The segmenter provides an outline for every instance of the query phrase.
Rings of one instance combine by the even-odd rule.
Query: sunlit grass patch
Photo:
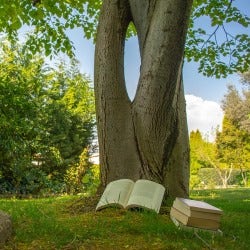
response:
[[[116,208],[108,208],[95,213],[94,209],[98,199],[90,199],[80,198],[76,196],[53,197],[52,198],[19,200],[17,199],[2,199],[0,202],[0,209],[7,212],[12,216],[14,228],[14,232],[13,236],[4,249],[16,249],[20,250],[27,249],[42,249],[46,250],[61,249],[162,249],[198,249],[208,249],[206,245],[191,232],[180,230],[173,224],[169,217],[169,208],[163,208],[160,214],[147,211],[128,211]],[[214,190],[196,191],[191,194],[191,198],[204,200],[220,208],[224,211],[221,224],[221,229],[223,232],[223,236],[213,235],[209,233],[200,233],[200,235],[205,242],[214,249],[248,249],[250,245],[249,233],[250,229],[249,217],[250,211],[249,203],[250,189],[239,189],[235,190]]]

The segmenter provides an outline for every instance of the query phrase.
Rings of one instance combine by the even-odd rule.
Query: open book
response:
[[[132,208],[143,208],[153,210],[158,213],[160,209],[164,194],[165,188],[160,184],[156,183],[152,181],[142,179],[135,182],[129,179],[121,179],[109,183],[106,188],[101,198],[96,207],[96,211],[110,206],[116,206],[127,209]]]

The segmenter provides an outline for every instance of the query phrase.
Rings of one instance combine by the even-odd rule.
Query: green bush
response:
[[[85,148],[79,158],[79,163],[74,165],[67,170],[65,176],[64,175],[64,180],[66,184],[66,189],[67,193],[71,194],[82,193],[93,193],[97,188],[99,184],[99,166],[97,165],[93,165],[89,160],[89,153],[87,148]]]

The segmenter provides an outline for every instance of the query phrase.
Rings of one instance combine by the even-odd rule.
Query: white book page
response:
[[[133,181],[129,179],[119,179],[121,180],[114,181],[109,183],[105,189],[103,194],[100,200],[97,205],[96,210],[106,207],[113,204],[119,205],[124,208],[127,204],[129,197],[134,185]]]
[[[158,213],[160,209],[165,190],[165,188],[161,185],[157,183],[147,180],[138,180],[135,184],[130,196],[127,207],[129,208],[136,207],[141,207],[150,209],[154,210]]]
[[[182,198],[176,198],[176,203],[178,203],[181,205],[178,205],[183,207],[183,205],[189,209],[189,210],[202,211],[214,213],[222,214],[222,210],[207,203],[202,201],[188,199]]]

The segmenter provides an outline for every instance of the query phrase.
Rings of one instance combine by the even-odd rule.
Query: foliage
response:
[[[82,28],[86,37],[89,38],[94,37],[100,5],[101,5],[101,0],[92,0],[88,1],[84,0],[76,1],[37,0],[25,0],[23,1],[14,1],[10,5],[8,1],[2,1],[0,8],[1,19],[0,26],[0,32],[3,32],[7,34],[11,40],[15,40],[19,29],[24,26],[33,28],[33,34],[28,35],[27,46],[26,48],[33,53],[40,52],[44,52],[47,57],[52,53],[58,54],[59,52],[63,52],[67,54],[71,57],[73,56],[73,45],[66,34],[68,29],[72,29],[78,27]]]
[[[39,110],[37,105],[40,93],[41,82],[45,81],[45,75],[42,68],[43,62],[42,58],[37,57],[30,61],[35,63],[31,65],[25,56],[18,53],[21,51],[12,45],[3,44],[0,56],[0,101],[1,105],[0,122],[0,158],[2,177],[6,181],[5,185],[10,186],[16,191],[20,190],[20,185],[22,181],[25,169],[30,167],[31,163],[31,159],[30,157],[37,148],[36,140],[37,136],[37,131],[41,131]]]
[[[243,96],[241,96],[234,86],[228,86],[228,91],[223,100],[223,109],[225,113],[223,124],[223,131],[217,135],[218,145],[218,152],[221,156],[223,161],[233,165],[235,169],[240,169],[243,183],[246,186],[248,182],[247,178],[250,167],[250,115],[250,91],[246,89],[243,92]],[[245,79],[247,82],[247,74]]]
[[[217,171],[217,172],[221,178],[221,182],[225,184],[222,185],[226,185],[228,184],[224,183],[227,179],[228,177],[227,172],[226,172],[228,168],[226,164],[221,164],[216,154],[216,145],[213,143],[206,141],[202,138],[200,133],[198,129],[196,132],[191,132],[190,137],[191,159],[191,179],[195,179],[197,180],[195,184],[197,186],[201,187],[201,185],[203,185],[207,186],[208,182],[208,179],[204,180],[203,176],[201,175],[200,174],[202,168],[212,168]],[[213,184],[210,181],[209,185],[215,185]],[[214,176],[216,176],[216,173],[213,173]]]
[[[217,175],[209,170],[212,173],[208,173],[205,181],[203,171],[203,167],[213,167],[217,172],[224,186],[226,187],[228,183],[247,186],[249,181],[248,180],[250,169],[250,149],[249,118],[250,108],[249,104],[250,98],[250,91],[245,88],[241,96],[234,86],[229,85],[228,90],[222,102],[225,115],[223,121],[222,131],[217,131],[215,143],[210,143],[203,141],[199,132],[199,131],[194,132],[192,131],[190,135],[191,159],[191,184],[202,187],[201,182],[206,186],[212,185],[212,179],[214,180],[214,186],[218,185],[217,179]],[[241,176],[241,180],[235,177],[234,171],[238,171],[238,176]],[[214,178],[210,178],[209,175],[213,173]],[[247,75],[245,80],[247,81]]]
[[[217,148],[218,144],[209,142],[203,140],[199,131],[191,132],[190,137],[191,159],[191,180],[196,180],[190,183],[194,185],[190,188],[199,187],[215,187],[217,177],[219,177],[221,182],[220,184],[225,188],[228,184],[229,180],[230,180],[233,169],[232,165],[228,162],[223,162],[217,152]],[[202,175],[202,168],[210,168],[216,171],[210,171],[211,175],[212,173],[213,178],[204,178],[204,175]]]
[[[84,213],[71,210],[72,204],[76,203],[79,199],[76,195],[43,199],[30,199],[26,200],[10,199],[1,199],[0,205],[0,209],[9,213],[12,217],[15,229],[15,233],[11,239],[4,248],[5,250],[12,249],[90,249],[92,248],[101,249],[191,249],[198,250],[207,248],[202,240],[198,238],[191,232],[179,230],[172,222],[167,213],[161,213],[158,215],[154,213],[125,211],[120,209],[107,209],[97,213],[93,210],[98,200],[92,200],[91,209]],[[228,189],[226,190],[213,190],[193,191],[191,195],[191,199],[203,200],[223,210],[223,215],[221,223],[221,229],[223,232],[223,237],[199,232],[199,236],[208,244],[211,249],[216,249],[220,250],[225,249],[229,250],[234,249],[247,249],[250,244],[249,232],[250,228],[249,219],[250,208],[249,203],[250,189]],[[87,199],[80,198],[83,209],[89,206]]]
[[[197,131],[191,131],[190,136],[190,188],[192,189],[198,185],[200,184],[201,180],[198,175],[199,170],[202,168],[203,164],[202,160],[199,153],[201,147],[204,142],[202,138],[201,134],[199,130],[195,130]]]
[[[96,194],[97,191],[100,184],[100,166],[96,164],[94,164],[88,169],[87,169],[86,173],[84,176],[82,181],[84,185],[84,190],[86,195],[89,196]]]
[[[249,67],[248,71],[241,74],[241,82],[247,86],[250,87],[250,69]]]
[[[250,91],[246,89],[245,91],[244,89],[241,96],[240,94],[233,85],[229,85],[228,88],[227,92],[222,102],[222,107],[225,114],[231,121],[233,125],[240,129],[244,130],[249,133],[250,133]]]
[[[220,176],[218,172],[215,168],[208,168],[204,167],[199,170],[197,175],[198,177],[201,181],[195,188],[196,189],[208,189],[221,187],[222,181]],[[237,169],[232,169],[232,171],[230,175],[230,177],[227,184],[231,186],[243,186],[241,183],[242,179],[240,173],[241,172]],[[227,169],[223,170],[226,171],[226,170]]]
[[[244,33],[242,34],[234,34],[230,32],[230,23],[237,23],[239,26],[247,28],[250,23],[250,18],[239,11],[235,5],[237,1],[227,0],[216,1],[216,0],[209,1],[205,0],[196,0],[193,5],[193,9],[187,38],[185,55],[188,61],[193,60],[200,63],[199,72],[201,72],[207,76],[225,77],[229,74],[236,72],[242,72],[247,71],[250,62],[249,59],[249,51],[250,39],[248,35]],[[207,30],[204,29],[204,26],[208,26]]]
[[[17,32],[21,27],[33,27],[33,33],[28,35],[26,47],[31,53],[44,52],[46,56],[51,56],[60,52],[66,53],[72,58],[74,54],[74,46],[67,35],[67,31],[78,27],[83,29],[85,37],[91,39],[95,39],[99,12],[102,1],[97,0],[59,1],[53,0],[25,0],[21,1],[16,1],[11,4],[7,1],[3,1],[0,7],[0,13],[2,18],[0,24],[0,31],[8,35],[11,40],[16,40]],[[247,28],[250,22],[249,18],[238,10],[235,6],[235,1],[229,0],[216,1],[198,0],[194,0],[192,15],[190,22],[185,55],[188,61],[193,60],[200,63],[199,71],[208,76],[224,77],[234,72],[242,72],[247,70],[249,66],[249,46],[250,40],[248,34],[230,34],[230,23],[237,23],[239,26]],[[136,33],[133,25],[130,26],[126,35],[130,36]],[[200,24],[207,24],[207,31]],[[219,35],[225,36],[222,40],[218,39]]]
[[[250,168],[250,135],[243,130],[238,129],[235,125],[233,125],[231,121],[225,116],[223,122],[223,128],[222,132],[217,134],[217,152],[218,156],[222,162],[232,166],[235,169],[240,169],[242,174],[243,181],[247,186],[247,172]]]
[[[93,138],[93,129],[95,124],[94,105],[94,95],[93,90],[90,85],[90,81],[83,75],[79,71],[77,61],[73,61],[69,68],[63,63],[58,64],[58,72],[53,73],[50,80],[47,84],[50,86],[47,91],[48,94],[47,99],[47,105],[45,106],[47,117],[45,121],[45,126],[47,127],[46,134],[43,139],[45,144],[57,148],[60,152],[62,159],[65,159],[61,166],[64,168],[78,161],[78,158],[84,148],[88,146]],[[51,167],[54,164],[50,164]]]
[[[78,161],[78,157],[84,148],[91,144],[95,122],[94,111],[94,104],[93,91],[87,78],[79,72],[77,62],[73,61],[70,66],[60,63],[57,68],[51,68],[46,65],[44,58],[38,55],[33,56],[32,60],[22,47],[17,44],[13,45],[7,41],[3,41],[0,51],[0,174],[1,192],[22,193],[38,193],[41,189],[52,190],[52,183],[55,183],[56,190],[62,190],[56,183],[63,180],[63,175],[69,165]]]
[[[67,193],[73,194],[80,193],[85,193],[89,192],[90,194],[94,194],[99,184],[99,166],[97,165],[93,165],[89,160],[89,151],[86,147],[81,154],[79,158],[79,162],[67,169],[64,178],[66,185],[66,189]]]

